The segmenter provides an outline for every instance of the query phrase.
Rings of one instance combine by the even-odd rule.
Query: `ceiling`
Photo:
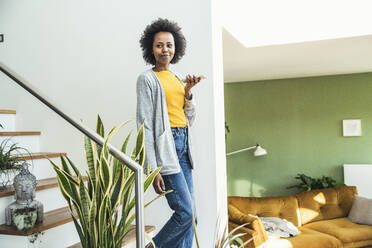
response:
[[[225,82],[238,82],[291,78],[356,73],[365,72],[372,72],[372,35],[317,41],[258,47],[251,47],[247,48],[237,40],[225,29],[223,31],[223,50],[224,78]]]

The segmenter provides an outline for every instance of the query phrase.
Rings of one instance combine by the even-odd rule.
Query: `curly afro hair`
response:
[[[186,48],[186,40],[180,28],[176,22],[173,22],[166,19],[159,18],[146,27],[141,37],[140,42],[141,50],[142,48],[143,57],[147,64],[155,65],[156,63],[155,58],[153,54],[153,47],[154,37],[156,33],[161,32],[168,32],[172,34],[175,42],[175,53],[173,58],[171,61],[172,65],[176,63],[184,56]]]

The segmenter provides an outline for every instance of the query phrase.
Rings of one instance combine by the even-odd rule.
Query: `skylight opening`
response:
[[[255,47],[323,40],[352,37],[372,34],[372,16],[370,12],[372,8],[372,0],[276,0],[225,0],[223,7],[224,11],[223,16],[223,25],[234,37],[246,47]]]

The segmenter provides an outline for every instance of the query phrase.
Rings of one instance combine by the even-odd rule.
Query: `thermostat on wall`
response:
[[[4,42],[4,35],[2,34],[0,34],[0,42]]]

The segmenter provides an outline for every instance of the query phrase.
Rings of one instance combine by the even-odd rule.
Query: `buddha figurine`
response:
[[[34,200],[35,196],[35,189],[37,184],[35,176],[29,172],[28,168],[23,168],[19,174],[14,178],[14,182],[13,184],[15,192],[15,199],[16,201],[12,203],[5,209],[6,225],[15,225],[14,218],[17,212],[27,211],[31,209],[37,211],[36,223],[41,223],[43,220],[43,206],[41,202]]]

